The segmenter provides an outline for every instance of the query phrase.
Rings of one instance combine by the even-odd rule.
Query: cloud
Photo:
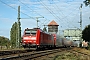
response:
[[[15,7],[20,6],[17,4],[9,4],[10,6]]]

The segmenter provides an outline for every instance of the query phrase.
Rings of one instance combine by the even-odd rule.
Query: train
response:
[[[21,43],[24,48],[34,48],[38,49],[43,48],[48,48],[61,47],[69,47],[67,46],[71,47],[69,46],[74,46],[73,43],[74,42],[64,37],[60,37],[59,35],[52,33],[50,33],[46,32],[39,28],[31,28],[33,29],[26,28],[24,31],[22,38],[22,43]]]

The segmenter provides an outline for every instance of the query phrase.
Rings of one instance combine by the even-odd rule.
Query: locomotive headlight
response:
[[[24,42],[26,42],[25,40]]]
[[[39,45],[38,43],[37,45]]]
[[[34,42],[36,42],[35,40]]]
[[[36,37],[32,37],[31,40],[36,40]]]
[[[28,37],[24,37],[23,39],[30,39]]]
[[[32,42],[31,40],[30,42]]]

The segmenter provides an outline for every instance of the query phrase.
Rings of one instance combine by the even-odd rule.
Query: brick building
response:
[[[48,32],[53,33],[53,32],[56,33],[58,32],[58,26],[59,26],[53,19],[48,25]]]

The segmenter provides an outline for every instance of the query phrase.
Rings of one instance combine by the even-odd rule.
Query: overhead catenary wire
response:
[[[49,11],[50,15],[51,14],[57,19],[55,15],[52,13],[53,11],[52,12],[46,7],[44,3],[38,0],[37,1],[41,3],[41,5],[45,7],[45,9]],[[51,21],[50,19],[48,22]],[[45,24],[44,23],[44,25],[45,25]]]
[[[17,8],[15,8],[4,2],[0,0],[1,3],[5,4],[5,5],[10,7],[15,10],[18,11]],[[32,17],[25,13],[21,11],[19,12],[29,17],[30,18],[35,20],[35,17]],[[23,18],[21,19],[25,19],[27,18]],[[42,24],[43,24],[43,23],[42,22]]]
[[[65,21],[66,23],[70,23],[71,21],[68,20],[67,17],[70,16],[71,13],[74,13],[73,11],[68,14],[68,16],[65,16],[62,11],[60,11],[60,8],[57,6],[57,4],[55,4],[56,7],[53,6],[55,8],[59,10],[58,12],[60,14],[60,12],[63,14],[59,16],[62,16],[63,15],[64,16],[64,18],[62,18],[63,21]],[[77,10],[78,8],[74,8],[74,10]],[[75,25],[74,24],[72,24],[75,27]],[[67,20],[66,22],[65,20]],[[54,2],[54,1],[53,1]],[[57,7],[57,8],[56,7]],[[63,19],[64,19],[64,20]]]
[[[18,11],[17,9],[4,2],[0,0],[1,3],[5,4],[5,5],[10,7],[15,10]],[[32,17],[21,11],[19,12],[27,16],[32,19],[36,19]]]
[[[44,6],[46,10],[48,10],[50,14],[52,14],[56,19],[56,17],[52,12],[54,11],[51,12],[49,8],[41,1],[38,0],[38,2],[40,2],[42,6]]]
[[[44,6],[47,11],[53,16],[60,22],[63,23],[61,20],[62,19],[55,14],[53,14],[55,13],[44,4],[46,3],[44,3],[40,0],[37,1],[41,1],[39,2],[43,5],[41,6]],[[65,26],[67,27],[66,24]]]
[[[11,6],[4,2],[0,0],[0,2],[1,2],[6,5],[16,10],[17,12],[17,9]],[[36,19],[32,17],[23,12],[20,11],[20,12],[29,17],[33,19]]]
[[[61,12],[60,8],[54,3],[55,6],[52,6],[55,9],[57,10],[57,13],[59,13],[59,16],[62,16],[63,17],[64,16],[64,18],[62,19],[62,21],[65,21],[65,23],[67,23],[67,21],[65,21],[66,19],[69,20],[65,17],[65,15],[63,14],[63,12]],[[60,12],[62,13],[62,15],[60,15]],[[53,1],[54,2],[54,1]],[[63,16],[62,16],[63,15]],[[61,19],[61,18],[60,19]]]
[[[40,28],[44,23],[45,25],[46,20],[51,21],[40,14],[36,11],[35,11],[28,6],[24,3],[22,1],[18,0],[19,2],[26,6],[26,7],[34,12],[42,17],[46,18],[45,19],[44,22],[40,24]]]
[[[67,23],[74,22],[72,21],[74,20],[70,21],[66,18],[68,17],[73,13],[75,12],[71,11],[67,16],[64,15],[62,11],[58,11],[62,13],[62,15],[66,16],[65,17],[61,19],[67,19],[66,23],[67,21]],[[79,11],[79,7],[78,6],[75,8],[72,9],[77,10]],[[74,14],[73,17],[74,17],[78,14],[78,12]],[[60,8],[56,5],[58,4],[55,4],[58,9],[60,10]],[[73,25],[75,27],[77,26],[73,24],[70,25]],[[68,5],[71,6],[71,4]],[[75,18],[73,18],[73,19],[74,19]],[[78,22],[77,21],[77,23],[78,23]]]
[[[63,22],[63,19],[65,19],[64,21],[65,21],[65,23],[69,23],[73,21],[70,21],[67,19],[67,17],[71,15],[71,13],[74,13],[72,10],[68,15],[68,16],[65,17],[62,19]],[[76,28],[76,25],[73,24],[68,25],[69,27],[70,25],[74,26],[74,28]],[[74,8],[74,10],[77,10],[80,7]],[[51,13],[53,13],[53,11],[50,8],[49,11],[51,11]],[[55,3],[56,7],[60,8]],[[78,14],[78,12],[77,13],[75,13],[75,15]],[[54,6],[51,6],[55,8]],[[65,16],[63,13],[60,11]],[[41,0],[39,0],[40,2]],[[45,4],[44,2],[43,4]],[[67,19],[67,21],[65,21]],[[57,16],[55,15],[55,16]],[[61,19],[61,18],[59,17]],[[47,7],[48,8],[48,7]],[[66,19],[65,18],[66,18]],[[77,22],[78,23],[78,22]]]
[[[50,13],[52,15],[60,22],[63,23],[63,21],[66,21],[62,19],[64,19],[68,17],[69,15],[70,17],[70,15],[72,12],[71,13],[67,16],[64,15],[63,12],[60,11],[59,14],[61,12],[62,13],[61,17],[62,15],[66,17],[61,19],[59,16],[58,17],[55,13],[54,15],[55,12],[50,9],[50,8],[45,5],[45,3],[42,5],[46,7],[43,8],[47,7],[46,8]],[[21,13],[22,13],[27,16],[33,19],[36,19],[32,17],[25,13],[21,11]],[[17,12],[17,9],[13,7],[6,3],[8,5],[12,8],[16,10]],[[59,9],[58,5],[57,7],[56,4],[54,5],[58,8],[56,9]],[[43,23],[40,24],[43,24],[44,24],[46,20],[45,19]],[[37,13],[39,15],[41,14],[39,14],[35,11],[33,12]],[[67,21],[64,23],[68,22],[70,23],[70,21]],[[26,4],[27,8],[29,8],[31,7],[28,7]],[[37,0],[40,2],[41,0]],[[46,19],[49,21],[51,20]],[[1,1],[2,0],[0,0],[0,1]],[[21,0],[19,0],[19,1],[20,1]],[[52,0],[52,1],[53,1],[54,0]],[[43,2],[41,2],[41,3],[42,3]],[[42,25],[40,25],[40,26],[41,26]]]
[[[64,19],[62,19],[55,14],[54,13],[52,10],[47,7],[46,6],[41,0],[39,1],[43,3],[41,4],[53,15],[59,22],[64,23],[62,22],[63,20]],[[43,5],[43,4],[44,4],[45,5]],[[55,8],[55,7],[54,6],[54,8]],[[59,19],[57,19],[57,18],[58,18]],[[66,24],[66,21],[65,22]],[[66,25],[66,27],[67,27],[67,26]],[[62,21],[61,21],[61,20],[62,20]]]
[[[44,3],[40,1],[41,5],[44,6],[45,9],[53,16],[58,20],[57,18],[58,16],[56,14],[55,16],[53,11],[50,11],[52,10],[48,8]]]
[[[24,5],[30,10],[31,10],[42,17],[43,17],[43,16],[32,9],[24,3],[22,1],[18,0],[18,1]]]

